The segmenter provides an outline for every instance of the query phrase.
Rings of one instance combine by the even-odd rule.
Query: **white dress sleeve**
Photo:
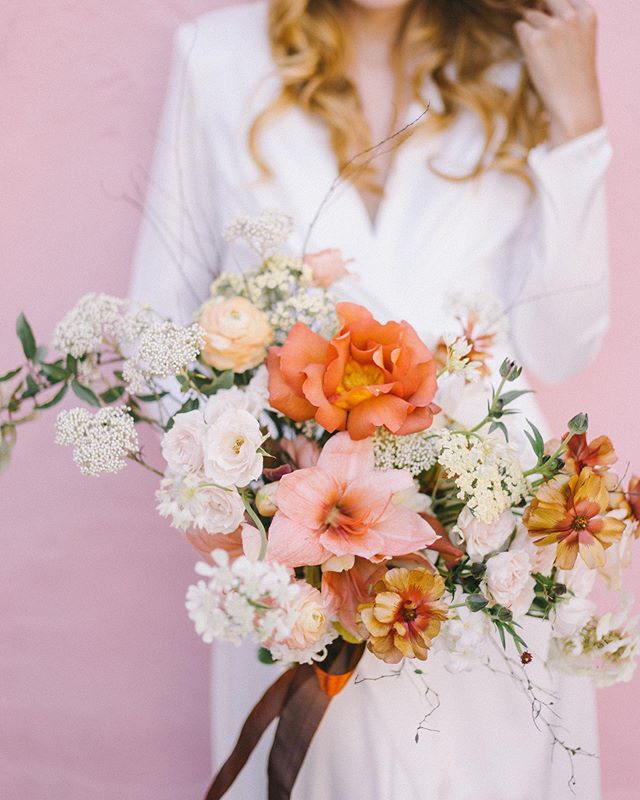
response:
[[[512,243],[508,260],[508,301],[511,327],[518,356],[525,366],[549,382],[562,380],[584,368],[595,355],[608,324],[609,284],[608,243],[605,192],[605,175],[611,156],[611,148],[604,128],[600,128],[553,149],[543,144],[530,151],[528,163],[535,186],[535,196],[523,225]]]
[[[173,63],[149,182],[141,227],[134,259],[129,296],[134,301],[149,304],[161,315],[183,324],[191,321],[194,312],[208,294],[209,285],[219,270],[221,235],[216,209],[216,174],[210,138],[205,128],[205,114],[210,111],[199,95],[199,88],[204,82],[198,79],[195,52],[197,33],[195,26],[187,24],[178,30],[175,38]]]

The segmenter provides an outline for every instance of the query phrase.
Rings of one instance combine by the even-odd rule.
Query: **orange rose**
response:
[[[197,321],[206,333],[206,342],[201,354],[202,361],[219,370],[232,370],[239,373],[257,366],[264,360],[267,346],[273,341],[273,331],[265,314],[245,298],[239,296],[221,301],[214,299],[202,305]]]
[[[329,342],[299,322],[292,328],[284,345],[270,348],[267,360],[271,406],[297,422],[314,419],[329,432],[347,429],[352,438],[358,440],[372,435],[377,427],[383,426],[394,434],[408,434],[429,428],[438,409],[432,403],[436,388],[436,367],[431,353],[407,322],[378,323],[363,306],[341,302],[336,309],[342,325],[339,333]]]

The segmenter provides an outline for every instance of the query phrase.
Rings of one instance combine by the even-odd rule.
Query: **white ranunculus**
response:
[[[553,635],[557,637],[572,637],[582,628],[595,613],[596,607],[594,603],[585,598],[575,597],[569,597],[560,601],[555,607],[551,613],[551,622]]]
[[[514,530],[516,522],[513,513],[508,509],[503,512],[494,523],[485,523],[478,519],[466,506],[460,513],[457,523],[452,532],[464,542],[467,553],[472,561],[479,562],[490,553],[500,549]]]
[[[174,418],[174,425],[164,436],[162,442],[162,453],[170,469],[180,473],[191,473],[196,472],[202,467],[204,458],[204,446],[206,438],[206,425],[201,411],[195,410],[187,413],[177,414]]]
[[[229,410],[221,414],[213,424],[208,427],[204,458],[204,472],[209,479],[220,486],[235,486],[242,487],[261,476],[263,465],[263,456],[258,451],[264,439],[258,421],[245,410]]]
[[[243,520],[245,512],[244,504],[237,491],[206,485],[199,488],[193,498],[191,506],[192,507],[195,526],[213,534],[217,533],[228,534],[235,532]]]
[[[518,619],[525,615],[529,609],[534,598],[535,581],[531,576],[531,563],[528,554],[522,550],[503,552],[491,557],[487,562],[485,578],[485,588],[488,599],[511,610],[514,619]]]
[[[204,409],[204,417],[206,422],[213,425],[226,411],[242,410],[250,412],[249,406],[250,402],[249,398],[246,392],[237,386],[233,386],[227,389],[220,389],[208,399]]]

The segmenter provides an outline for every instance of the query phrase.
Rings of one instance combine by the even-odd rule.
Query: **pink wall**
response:
[[[12,470],[0,481],[0,797],[7,800],[197,800],[208,776],[208,650],[196,639],[181,603],[195,558],[176,534],[158,521],[153,510],[154,480],[139,472],[97,481],[79,476],[66,451],[52,444],[52,416],[47,416],[22,435]],[[142,179],[148,163],[167,70],[171,33],[179,22],[216,5],[205,0],[92,0],[56,2],[0,0],[0,160],[2,287],[0,294],[0,371],[19,357],[10,333],[17,311],[27,309],[40,336],[46,339],[61,311],[86,290],[123,293],[139,215],[122,197]],[[635,0],[597,1],[602,14],[602,76],[616,158],[611,175],[614,319],[604,350],[589,373],[562,386],[542,389],[543,404],[558,427],[578,408],[591,411],[593,432],[610,432],[625,461],[633,457],[640,471],[640,432],[636,424],[640,339],[636,315],[639,255],[640,161],[637,34],[640,12]],[[638,706],[640,683],[601,692],[602,760],[606,800],[623,800],[640,781]],[[639,584],[640,567],[636,567],[630,582]]]

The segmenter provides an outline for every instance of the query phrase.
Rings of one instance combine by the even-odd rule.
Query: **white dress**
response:
[[[356,190],[348,183],[335,192],[313,228],[307,251],[338,246],[361,278],[341,281],[340,295],[367,306],[379,319],[404,318],[429,342],[447,325],[443,304],[452,292],[499,294],[508,309],[511,337],[507,349],[528,368],[550,380],[561,380],[588,365],[608,324],[608,274],[604,179],[611,151],[603,128],[552,150],[542,145],[530,153],[529,166],[536,189],[533,198],[522,180],[491,171],[472,183],[444,181],[426,166],[431,156],[443,170],[461,174],[475,162],[482,140],[479,122],[465,113],[452,128],[436,136],[418,130],[397,152],[374,226]],[[223,242],[221,231],[236,216],[273,208],[289,213],[296,222],[290,250],[300,254],[308,227],[337,173],[324,126],[293,108],[266,127],[260,145],[275,178],[262,182],[246,147],[247,126],[279,88],[266,37],[265,5],[258,3],[215,11],[183,26],[177,34],[173,69],[134,267],[131,295],[175,319],[188,322],[219,269],[241,269],[255,263],[248,249]],[[535,727],[529,701],[511,679],[482,669],[450,675],[437,654],[431,657],[418,677],[410,665],[396,678],[385,665],[367,654],[357,674],[382,679],[352,682],[332,703],[312,743],[292,795],[298,800],[559,800],[572,797],[597,800],[600,795],[597,758],[576,757],[576,794],[568,788],[570,761],[558,747],[552,755],[548,733]],[[213,647],[212,688],[213,762],[218,766],[231,749],[246,714],[277,672],[258,663],[251,647]],[[585,681],[544,675],[545,631],[532,619],[525,634],[536,657],[530,675],[559,694],[555,704],[567,743],[598,753],[594,693]],[[267,735],[228,797],[232,800],[266,799]],[[416,744],[415,733],[436,694],[440,702]],[[498,80],[510,81],[516,68],[512,64]],[[427,87],[430,102],[437,108],[438,94]],[[415,119],[423,109],[413,106],[406,119]],[[530,404],[527,415],[540,419],[540,413]]]

